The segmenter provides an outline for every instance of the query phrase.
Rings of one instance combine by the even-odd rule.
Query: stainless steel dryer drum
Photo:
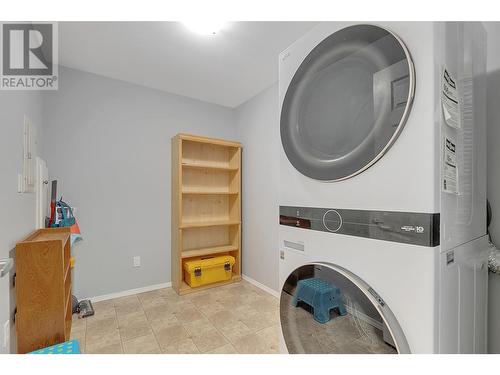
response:
[[[289,354],[386,354],[409,353],[410,349],[400,326],[389,307],[381,297],[374,290],[358,277],[342,267],[328,263],[317,263],[302,265],[290,274],[283,286],[280,299],[280,318],[283,336]],[[302,301],[296,307],[292,302],[299,281],[309,278],[318,278],[339,288],[342,292],[344,305],[347,311],[346,315],[340,316],[336,310],[330,310],[331,319],[326,323],[319,323],[313,317],[313,309]]]
[[[326,38],[309,53],[296,72],[287,90],[282,107],[280,126],[282,143],[287,157],[295,168],[303,174],[317,180],[334,181],[346,179],[364,171],[381,158],[394,142],[405,125],[412,104],[415,87],[415,72],[408,49],[396,35],[386,29],[372,25],[355,25],[338,31]]]

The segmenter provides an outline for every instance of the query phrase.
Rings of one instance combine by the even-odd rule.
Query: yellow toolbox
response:
[[[224,256],[206,257],[184,261],[183,267],[184,271],[184,281],[191,287],[196,287],[222,281],[230,280],[232,276],[232,269],[236,259],[233,256],[225,255]]]

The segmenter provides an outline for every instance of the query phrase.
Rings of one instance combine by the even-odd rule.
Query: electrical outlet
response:
[[[10,320],[8,320],[4,323],[3,330],[4,339],[3,342],[3,348],[5,349],[9,349],[10,343]]]
[[[140,256],[134,256],[133,259],[133,267],[140,267],[141,265],[141,261]]]

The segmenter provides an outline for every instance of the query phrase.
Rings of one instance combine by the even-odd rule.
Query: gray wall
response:
[[[97,296],[166,282],[170,282],[170,140],[178,131],[231,139],[236,138],[233,113],[230,109],[67,68],[60,68],[59,91],[44,94],[44,141],[47,146],[44,150],[51,178],[59,179],[58,195],[77,209],[76,214],[84,240],[74,246],[73,250],[76,261],[73,293],[79,298]],[[141,256],[142,267],[133,269],[133,256]]]
[[[31,119],[35,132],[38,137],[38,144],[35,144],[35,157],[40,145],[40,138],[42,123],[42,111],[40,93],[0,91],[0,163],[1,167],[0,202],[1,211],[0,218],[0,258],[6,258],[19,240],[35,229],[35,197],[33,193],[17,194],[17,175],[22,172],[23,156],[23,127],[25,114]],[[14,307],[14,301],[10,302],[12,295],[9,285],[9,279],[5,277],[0,280],[0,353],[6,350],[2,349],[3,341],[3,326],[5,321],[11,318],[11,311]],[[11,348],[15,346],[11,340]],[[11,330],[13,325],[11,319]]]
[[[500,41],[500,23],[497,22],[493,23],[485,23],[488,33],[488,96],[487,100],[488,134],[488,180],[487,193],[492,209],[493,215],[489,230],[494,243],[500,248],[500,149],[499,145],[500,139]],[[489,291],[489,353],[500,353],[500,275],[490,274]]]
[[[242,180],[243,196],[243,273],[261,283],[273,289],[278,291],[278,211],[278,190],[280,141],[279,128],[278,86],[275,84],[269,88],[240,106],[236,110],[236,120],[238,136],[244,147],[243,152],[243,175]]]

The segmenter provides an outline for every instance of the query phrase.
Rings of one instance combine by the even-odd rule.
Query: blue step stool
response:
[[[300,300],[313,308],[313,313],[314,319],[320,323],[327,323],[330,319],[330,310],[337,308],[339,313],[339,314],[343,316],[347,314],[342,298],[341,290],[333,284],[327,282],[319,278],[311,278],[298,281],[296,291],[292,302],[293,306],[297,307]]]
[[[47,347],[39,350],[34,351],[28,354],[81,354],[80,352],[78,340],[71,340],[66,342]]]

